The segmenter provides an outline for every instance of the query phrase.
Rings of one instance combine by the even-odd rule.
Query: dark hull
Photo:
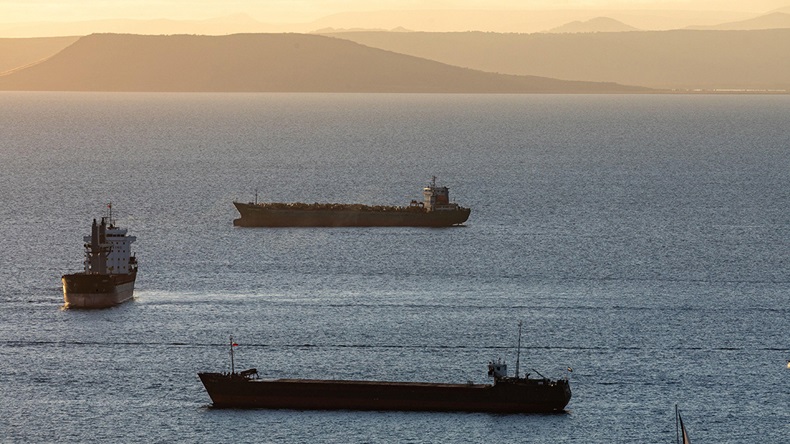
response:
[[[514,413],[550,413],[563,411],[571,396],[570,387],[566,380],[511,380],[499,381],[494,385],[351,381],[315,380],[270,380],[248,379],[241,376],[216,373],[200,373],[199,376],[212,400],[214,408],[255,408],[311,410],[380,410],[409,411],[448,411]]]
[[[447,227],[464,223],[469,217],[470,209],[464,208],[428,212],[421,209],[402,208],[398,210],[378,210],[341,209],[327,210],[306,208],[302,209],[276,209],[250,203],[233,202],[242,217],[234,220],[234,225],[245,227],[376,227],[399,226],[422,227]]]
[[[106,308],[118,305],[132,298],[133,294],[136,273],[119,275],[76,273],[62,276],[64,299],[64,307],[69,308],[82,308],[87,309]]]

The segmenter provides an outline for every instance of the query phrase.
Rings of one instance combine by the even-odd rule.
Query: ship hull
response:
[[[62,277],[65,308],[93,309],[106,308],[118,305],[133,298],[133,294],[136,277],[136,273],[122,275],[100,274],[74,273]]]
[[[258,204],[233,202],[242,217],[234,220],[234,225],[244,227],[376,227],[399,226],[424,227],[447,227],[464,223],[469,218],[470,208],[460,208],[449,210],[425,211],[421,209],[378,210],[340,209],[325,210],[321,209],[281,209],[269,208]]]
[[[352,381],[280,379],[276,380],[247,379],[241,376],[216,373],[200,373],[199,376],[212,400],[213,406],[219,408],[249,408],[315,410],[446,411],[509,413],[545,413],[562,412],[570,399],[571,393],[567,381],[525,380],[509,383],[499,382],[495,385]]]

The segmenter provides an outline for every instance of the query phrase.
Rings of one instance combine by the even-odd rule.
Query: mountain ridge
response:
[[[237,34],[226,36],[197,36],[191,35],[157,36],[126,34],[94,34],[82,38],[45,61],[0,77],[0,90],[93,91],[240,92],[385,92],[444,93],[618,93],[647,92],[647,88],[619,85],[609,82],[584,82],[560,80],[536,76],[521,76],[478,71],[366,46],[348,40],[308,34]]]
[[[75,42],[80,37],[44,37],[42,38],[30,38],[14,39],[0,38],[0,75],[12,70],[17,70],[23,67],[37,63],[52,56],[61,50]]]
[[[473,69],[519,75],[535,75],[553,78],[592,81],[605,81],[663,89],[687,90],[742,89],[790,91],[790,36],[790,28],[748,31],[706,31],[690,30],[615,32],[608,33],[512,34],[473,32],[457,33],[367,33],[328,34],[366,45]]]
[[[790,13],[776,11],[749,19],[706,26],[691,26],[685,29],[704,30],[739,30],[743,31],[752,30],[779,29],[790,28]]]

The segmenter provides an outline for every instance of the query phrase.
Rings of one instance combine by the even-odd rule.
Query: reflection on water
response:
[[[268,440],[286,442],[452,442],[481,440],[547,442],[660,442],[674,437],[674,403],[684,406],[684,421],[698,441],[742,442],[758,433],[764,442],[778,442],[788,420],[788,377],[781,364],[788,356],[788,157],[790,101],[787,97],[358,95],[5,93],[0,111],[0,167],[5,205],[0,206],[0,300],[4,321],[0,325],[0,381],[6,401],[0,409],[0,425],[10,441],[151,441],[238,442]],[[352,378],[450,382],[486,382],[485,363],[498,357],[513,361],[518,321],[524,321],[523,367],[556,378],[572,366],[570,415],[544,416],[404,413],[212,411],[196,372],[227,369],[227,336],[238,341],[237,367],[257,367],[265,377]],[[414,198],[434,174],[472,214],[464,228],[246,229],[233,227],[233,199],[250,200],[258,188],[260,201],[349,202],[397,206]],[[135,301],[107,310],[85,312],[62,310],[61,274],[81,269],[83,228],[111,200],[118,220],[136,236],[140,266]]]

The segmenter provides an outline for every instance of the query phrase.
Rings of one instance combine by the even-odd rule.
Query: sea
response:
[[[676,440],[676,406],[694,443],[787,442],[790,425],[790,95],[544,95],[91,93],[3,92],[0,101],[0,443],[162,443],[668,443]],[[573,395],[565,413],[551,415],[214,409],[196,373],[231,370],[229,341],[233,340],[235,370],[256,367],[262,377],[487,383],[486,364],[500,358],[522,374],[569,379]],[[238,228],[233,201],[354,203],[407,206],[435,176],[438,185],[449,186],[451,200],[472,210],[465,225],[447,228]],[[110,309],[89,311],[63,309],[61,275],[82,270],[83,240],[93,219],[109,213],[130,232],[140,267],[133,301]]]

